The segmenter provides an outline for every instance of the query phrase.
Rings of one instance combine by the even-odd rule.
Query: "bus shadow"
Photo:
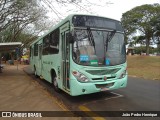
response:
[[[52,96],[56,98],[58,101],[62,103],[66,106],[71,110],[78,110],[77,106],[78,107],[80,105],[84,105],[90,103],[95,103],[93,102],[104,100],[109,99],[113,97],[117,97],[119,95],[112,93],[114,92],[109,91],[105,91],[96,93],[89,94],[77,96],[71,96],[63,91],[60,91],[60,93],[58,93],[55,91],[54,90],[52,84],[51,84],[48,82],[44,80],[42,80],[39,78],[35,78],[33,74],[32,76],[43,88],[45,90]]]

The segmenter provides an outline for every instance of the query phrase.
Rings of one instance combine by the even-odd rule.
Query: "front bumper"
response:
[[[127,80],[128,76],[126,75],[125,77],[121,79],[107,80],[103,82],[93,82],[83,83],[79,82],[75,79],[71,79],[70,81],[72,86],[71,86],[70,90],[71,88],[71,93],[69,93],[73,96],[81,95],[84,94],[88,94],[92,93],[99,92],[106,90],[112,90],[121,88],[126,87],[127,83]]]

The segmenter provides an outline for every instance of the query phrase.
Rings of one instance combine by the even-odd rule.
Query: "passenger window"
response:
[[[57,29],[51,33],[50,36],[50,49],[49,53],[52,54],[57,54],[59,51],[59,29]]]
[[[38,45],[39,44],[35,43],[34,48],[34,56],[38,56]]]
[[[43,43],[43,49],[42,54],[44,55],[48,55],[49,54],[49,50],[50,46],[49,48],[50,42],[49,44],[50,41],[49,36],[48,34],[45,38],[44,36]]]

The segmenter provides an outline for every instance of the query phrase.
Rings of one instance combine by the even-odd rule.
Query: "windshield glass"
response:
[[[116,31],[108,31],[84,29],[76,29],[74,33],[74,37],[75,41],[73,45],[73,60],[78,64],[82,65],[101,66],[111,66],[121,64],[125,62],[126,61],[125,52],[124,35],[121,33],[116,33]]]

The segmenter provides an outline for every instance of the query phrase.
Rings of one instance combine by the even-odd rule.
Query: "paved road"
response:
[[[30,77],[31,77],[39,82],[40,86],[42,86],[51,94],[59,99],[59,101],[63,102],[69,109],[75,111],[75,110],[84,111],[91,111],[96,114],[99,112],[93,112],[96,111],[160,111],[160,81],[158,80],[145,80],[141,78],[137,78],[129,77],[128,83],[127,87],[122,89],[111,91],[107,91],[99,93],[74,97],[70,96],[63,92],[61,92],[61,94],[54,92],[52,87],[48,82],[40,80],[39,78],[37,79],[26,69],[26,71]],[[92,118],[97,120],[102,119],[100,120],[107,119],[115,120],[120,119],[118,120],[124,119],[124,117],[113,117],[111,118],[101,117],[97,118],[92,117],[88,118],[84,118],[87,119],[92,119]],[[145,117],[137,118],[126,117],[125,116],[125,120],[135,119],[135,120],[139,119],[143,119],[150,120],[151,118],[144,118]],[[158,120],[160,118],[152,118],[152,119]]]

